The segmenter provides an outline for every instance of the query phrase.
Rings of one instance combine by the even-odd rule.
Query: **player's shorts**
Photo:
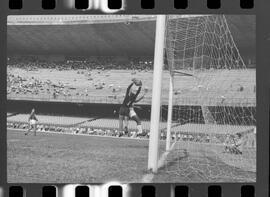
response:
[[[32,119],[29,121],[30,125],[34,125],[38,122],[36,120]]]
[[[137,115],[133,108],[129,108],[129,117],[133,117]]]
[[[129,116],[129,108],[126,106],[122,105],[120,108],[119,113],[119,115],[125,116]]]

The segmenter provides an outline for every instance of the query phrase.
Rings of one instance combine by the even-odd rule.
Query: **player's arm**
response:
[[[136,99],[140,93],[141,91],[142,86],[142,82],[139,80],[140,81],[136,84],[135,82],[135,85],[139,86],[139,87],[135,95],[135,101]]]
[[[134,101],[134,103],[138,103],[140,101],[144,98],[144,95],[142,96],[138,99]]]
[[[136,99],[139,94],[140,94],[141,90],[141,86],[140,86],[136,93],[135,97]]]
[[[140,101],[145,97],[145,92],[139,99],[135,100],[135,104],[136,103]]]
[[[133,86],[134,82],[132,82],[128,87],[126,91],[126,97],[127,97],[129,93],[132,86]]]

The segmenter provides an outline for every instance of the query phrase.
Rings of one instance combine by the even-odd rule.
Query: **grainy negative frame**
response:
[[[270,83],[269,79],[270,73],[269,74],[270,28],[269,22],[270,14],[270,4],[269,0],[255,0],[255,5],[253,9],[240,9],[240,0],[230,1],[221,1],[221,9],[207,9],[206,1],[189,1],[188,9],[173,9],[173,1],[155,0],[155,9],[150,9],[144,10],[140,8],[141,3],[140,0],[126,0],[126,9],[116,14],[210,14],[256,14],[256,38],[257,82],[257,126],[257,179],[256,183],[221,183],[224,196],[240,196],[240,186],[248,184],[255,186],[256,196],[264,197],[268,196],[269,172],[269,87]],[[0,186],[6,191],[10,185],[7,182],[7,175],[6,170],[8,165],[6,161],[7,155],[6,130],[6,42],[6,25],[7,15],[57,14],[102,14],[101,12],[95,11],[81,11],[64,9],[62,1],[58,1],[56,10],[42,10],[41,5],[41,1],[31,0],[24,1],[23,10],[8,10],[8,0],[2,0],[0,3],[0,44],[1,48],[0,57],[0,69],[1,73],[0,80],[0,111],[1,115],[0,124]],[[191,196],[201,196],[201,194],[207,192],[207,188],[210,184],[189,183],[184,185],[190,186]],[[40,196],[42,184],[21,184],[28,192],[28,196]],[[170,190],[170,184],[155,184],[157,196],[166,196]],[[142,184],[131,184],[132,190],[132,196],[139,196]]]

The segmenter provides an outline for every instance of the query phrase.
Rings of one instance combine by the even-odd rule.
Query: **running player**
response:
[[[35,137],[36,135],[36,126],[38,119],[36,118],[35,109],[33,108],[30,114],[28,119],[29,125],[28,131],[24,134],[27,135],[28,135],[28,134],[33,127]]]
[[[125,133],[127,133],[128,123],[128,121],[129,117],[136,121],[139,132],[142,132],[140,119],[136,117],[138,117],[134,110],[132,110],[133,108],[133,104],[136,100],[141,90],[142,83],[141,81],[136,79],[132,79],[132,83],[127,88],[124,100],[120,108],[119,113],[119,129],[122,136],[123,128],[123,122],[125,119]],[[133,86],[135,85],[136,87]],[[130,110],[131,108],[131,112]]]

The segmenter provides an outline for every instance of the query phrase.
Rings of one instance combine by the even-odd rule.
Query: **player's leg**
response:
[[[231,149],[231,153],[236,154],[242,154],[242,153],[239,149],[237,145],[233,144],[235,145],[232,145]]]
[[[128,123],[129,119],[129,118],[130,117],[126,116],[124,118],[124,130],[125,134],[128,134],[128,125],[129,121]]]
[[[33,126],[34,132],[34,136],[36,136],[36,131],[37,127],[36,122]]]
[[[241,154],[241,153],[238,148],[239,147],[234,146],[233,151],[234,149],[233,153],[234,151],[234,154]]]
[[[122,132],[123,130],[123,124],[124,116],[123,115],[119,115],[119,132]]]
[[[234,154],[235,154],[235,151],[233,146],[232,146],[230,147],[229,148],[229,153]]]
[[[143,132],[141,121],[138,115],[137,114],[133,116],[132,115],[132,120],[134,120],[137,124],[137,133],[136,131],[132,137],[135,137],[139,135],[140,136],[145,136],[146,133]]]
[[[231,151],[230,150],[230,146],[228,145],[226,145],[224,149],[224,153],[230,153]]]
[[[242,154],[243,152],[243,144],[241,144],[236,147],[237,149],[237,154]]]
[[[130,107],[129,110],[129,117],[136,122],[138,131],[140,128],[138,130],[138,122],[140,125],[140,119],[137,118],[136,116],[137,116],[136,112],[135,112],[133,107]],[[132,136],[130,136],[134,138],[137,137],[137,132],[133,132]]]
[[[135,115],[134,117],[133,115],[133,120],[135,120],[137,124],[137,129],[139,134],[141,134],[143,132],[142,127],[141,121],[139,117],[137,116],[139,115]]]
[[[28,126],[28,130],[23,134],[27,135],[28,135],[28,134],[31,130],[32,126],[31,121],[30,119]]]
[[[234,145],[230,144],[227,144],[225,148],[226,148],[227,153],[235,154],[234,153]]]
[[[125,122],[125,127],[129,126],[128,125],[128,124],[129,108],[125,106],[121,106],[119,112],[119,137],[120,137],[124,134],[124,130],[123,125]]]
[[[124,113],[124,108],[122,105],[119,110],[119,131],[123,131],[123,127]]]

